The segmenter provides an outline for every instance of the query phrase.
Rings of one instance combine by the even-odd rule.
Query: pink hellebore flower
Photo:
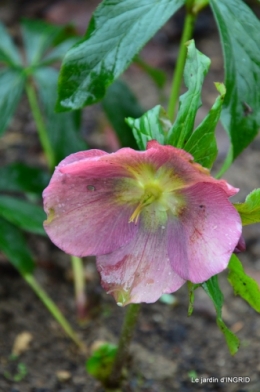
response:
[[[125,305],[129,303],[154,302],[164,293],[171,293],[178,289],[188,280],[194,283],[201,283],[225,269],[241,235],[242,228],[239,214],[228,199],[239,191],[224,180],[217,180],[210,176],[209,171],[193,161],[192,156],[185,151],[169,146],[163,146],[154,141],[149,141],[146,151],[135,151],[129,148],[123,148],[111,154],[98,150],[84,151],[71,155],[62,161],[56,169],[49,185],[43,193],[45,210],[48,216],[44,224],[46,232],[54,243],[67,253],[79,256],[97,255],[97,267],[101,275],[102,284],[106,291],[114,296],[118,304]]]

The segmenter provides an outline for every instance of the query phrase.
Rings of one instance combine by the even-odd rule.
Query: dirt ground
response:
[[[128,376],[121,391],[128,392],[214,391],[229,392],[260,392],[260,316],[239,298],[234,296],[225,272],[220,275],[220,284],[225,296],[223,319],[241,340],[241,346],[234,358],[230,355],[222,335],[215,323],[215,310],[202,289],[197,289],[193,316],[187,317],[188,294],[185,286],[175,293],[176,305],[170,306],[159,301],[154,304],[143,304],[131,349],[131,359],[126,370]],[[85,372],[86,355],[81,353],[61,329],[40,301],[2,254],[0,260],[1,283],[0,288],[0,392],[103,392],[101,385]],[[88,322],[84,325],[78,325],[76,318],[69,258],[55,247],[48,239],[30,235],[29,241],[37,262],[36,277],[69,321],[89,350],[92,344],[97,341],[117,342],[125,310],[117,306],[112,298],[101,289],[93,258],[85,258],[85,269],[87,281],[87,294],[92,306]],[[81,32],[97,1],[75,1],[52,2],[43,0],[35,3],[31,1],[17,2],[0,2],[0,18],[15,32],[17,28],[17,21],[19,16],[42,17],[48,20],[65,22],[72,17],[71,7],[77,8],[75,19]],[[34,165],[43,165],[43,160],[34,125],[25,100],[20,104],[15,118],[1,142],[1,164],[21,161]],[[203,97],[203,106],[198,115],[198,121],[204,116],[216,97],[213,82],[223,80],[222,62],[219,42],[213,19],[209,11],[205,11],[198,21],[195,35],[197,47],[212,59],[211,71],[205,82]],[[166,97],[169,90],[171,71],[176,59],[183,16],[179,12],[156,36],[143,51],[143,57],[153,65],[162,67],[167,73],[169,82],[165,89]],[[224,177],[234,186],[242,189],[236,200],[242,201],[251,190],[260,186],[260,136],[243,153]],[[247,251],[239,256],[247,272],[260,283],[260,224],[253,227],[246,227],[244,231],[247,247]],[[126,72],[124,79],[131,82],[131,86],[138,96],[144,107],[149,108],[158,103],[158,92],[147,76],[133,66]],[[104,141],[98,132],[100,109],[99,104],[85,110],[83,131],[90,144],[100,147]],[[21,332],[29,332],[32,338],[30,345],[15,361],[10,359],[15,339]],[[228,149],[227,138],[220,126],[218,130],[219,156],[215,171],[223,160]],[[250,383],[220,382],[221,377],[250,377]],[[18,382],[8,379],[7,371],[13,379],[26,365],[27,374]],[[202,378],[215,378],[203,383]],[[193,382],[197,376],[199,383]],[[67,377],[61,376],[63,371]]]

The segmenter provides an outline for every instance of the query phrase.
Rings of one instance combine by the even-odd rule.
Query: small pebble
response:
[[[65,382],[70,380],[71,378],[71,373],[69,371],[63,370],[59,370],[61,371],[57,371],[56,374],[57,379],[61,382]]]

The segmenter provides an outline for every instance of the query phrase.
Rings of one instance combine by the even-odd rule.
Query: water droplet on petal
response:
[[[97,189],[92,185],[87,185],[87,190],[90,191],[94,191]]]

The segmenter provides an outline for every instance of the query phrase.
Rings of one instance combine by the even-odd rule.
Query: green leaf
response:
[[[224,336],[230,352],[233,356],[238,350],[239,346],[239,340],[227,327],[222,319],[222,317],[223,295],[219,287],[218,283],[218,279],[217,274],[201,285],[205,291],[212,301],[216,310],[217,316],[216,320],[217,324]]]
[[[126,123],[125,118],[129,116],[136,118],[141,116],[144,111],[139,104],[135,96],[129,88],[123,81],[117,80],[109,87],[105,96],[102,102],[103,108],[110,122],[115,130],[119,140],[122,147],[131,147],[137,150],[137,145],[131,129]]]
[[[102,99],[105,94],[106,89],[129,65],[134,57],[148,41],[185,2],[184,0],[104,0],[94,12],[87,31],[85,37],[67,53],[64,60],[59,79],[59,96],[57,106],[57,110],[61,111],[81,108],[83,106],[92,104]]]
[[[151,66],[144,61],[138,56],[136,56],[134,60],[135,64],[136,64],[152,79],[159,89],[163,88],[166,82],[166,76],[165,72]]]
[[[189,303],[188,312],[188,316],[191,316],[193,312],[194,308],[195,290],[202,285],[198,284],[193,284],[192,282],[188,281],[187,280],[187,284],[189,293]]]
[[[35,194],[40,195],[45,187],[47,186],[50,179],[50,175],[46,172],[41,169],[33,167],[28,166],[22,163],[12,163],[14,164],[7,165],[0,168],[0,191],[22,192],[26,192]]]
[[[127,122],[132,129],[135,138],[140,150],[145,150],[148,141],[153,139],[157,140],[160,144],[164,144],[167,137],[168,132],[171,127],[171,123],[165,111],[161,106],[157,105],[157,106],[147,112],[141,117],[137,119],[129,118],[126,119]]]
[[[24,239],[23,235],[19,229],[0,217],[0,228],[1,226],[0,235],[0,250],[7,256],[10,261],[17,269],[23,273],[32,273],[34,266],[34,262],[30,251]]]
[[[39,97],[42,104],[48,135],[55,154],[55,162],[57,164],[68,155],[79,151],[87,149],[87,145],[80,135],[80,112],[78,111],[67,113],[54,113],[54,107],[57,96],[57,86],[58,72],[54,69],[47,67],[43,67],[35,71],[34,76],[37,84]]]
[[[188,91],[179,98],[179,108],[177,116],[171,130],[169,131],[167,143],[176,147],[185,149],[185,145],[193,131],[194,123],[198,108],[202,105],[201,98],[201,90],[204,79],[209,69],[210,63],[210,59],[197,50],[195,46],[194,40],[188,41],[187,49],[188,51],[184,71],[184,81]]]
[[[41,62],[41,65],[44,66],[51,64],[54,62],[63,60],[64,57],[67,51],[80,40],[79,39],[78,37],[72,37],[64,41],[57,46],[53,49],[45,56]]]
[[[26,55],[27,65],[37,65],[40,61],[42,57],[46,52],[53,44],[57,38],[63,32],[64,28],[56,25],[52,25],[40,20],[36,20],[26,19],[22,21],[22,33]]]
[[[1,36],[0,45],[0,62],[4,62],[6,64],[10,66],[20,66],[22,65],[22,61],[18,50],[14,44],[10,36],[2,23],[0,21],[0,38]]]
[[[226,91],[224,85],[220,83],[215,83],[216,87],[220,94],[208,114],[192,134],[188,140],[185,146],[185,150],[193,156],[195,161],[199,163],[203,166],[207,168],[211,168],[216,158],[218,150],[215,135],[215,130],[221,113],[222,105],[225,95]]]
[[[260,74],[259,70],[260,64],[260,51],[259,40],[260,22],[246,4],[241,0],[210,0],[210,4],[214,14],[220,33],[225,62],[225,83],[227,91],[223,107],[222,118],[223,125],[230,137],[232,145],[232,159],[233,161],[256,136],[260,126]]]
[[[228,279],[233,288],[235,295],[238,295],[248,302],[250,306],[258,312],[260,312],[260,289],[256,281],[245,273],[242,265],[239,259],[233,254],[230,260],[228,267],[229,270]]]
[[[96,350],[92,354],[86,363],[86,371],[97,379],[101,381],[105,381],[110,374],[117,350],[117,346],[113,344],[108,343],[104,343]]]
[[[245,202],[243,203],[235,203],[234,206],[239,213],[241,218],[242,222],[243,225],[247,225],[251,224],[258,223],[260,222],[260,189],[256,189],[250,193],[246,198]]]
[[[22,71],[10,69],[0,71],[0,87],[1,85],[0,94],[0,114],[1,112],[0,121],[0,137],[2,133],[3,134],[9,124],[14,112],[21,97],[25,82],[25,77]]]
[[[21,229],[37,234],[46,235],[43,226],[43,221],[47,218],[42,208],[29,202],[12,197],[6,196],[0,196],[0,216]]]
[[[236,335],[230,330],[228,328],[222,319],[223,318],[217,318],[217,320],[216,321],[219,328],[223,334],[225,338],[227,345],[231,354],[232,355],[236,354],[237,350],[238,351],[240,344],[240,342]]]

